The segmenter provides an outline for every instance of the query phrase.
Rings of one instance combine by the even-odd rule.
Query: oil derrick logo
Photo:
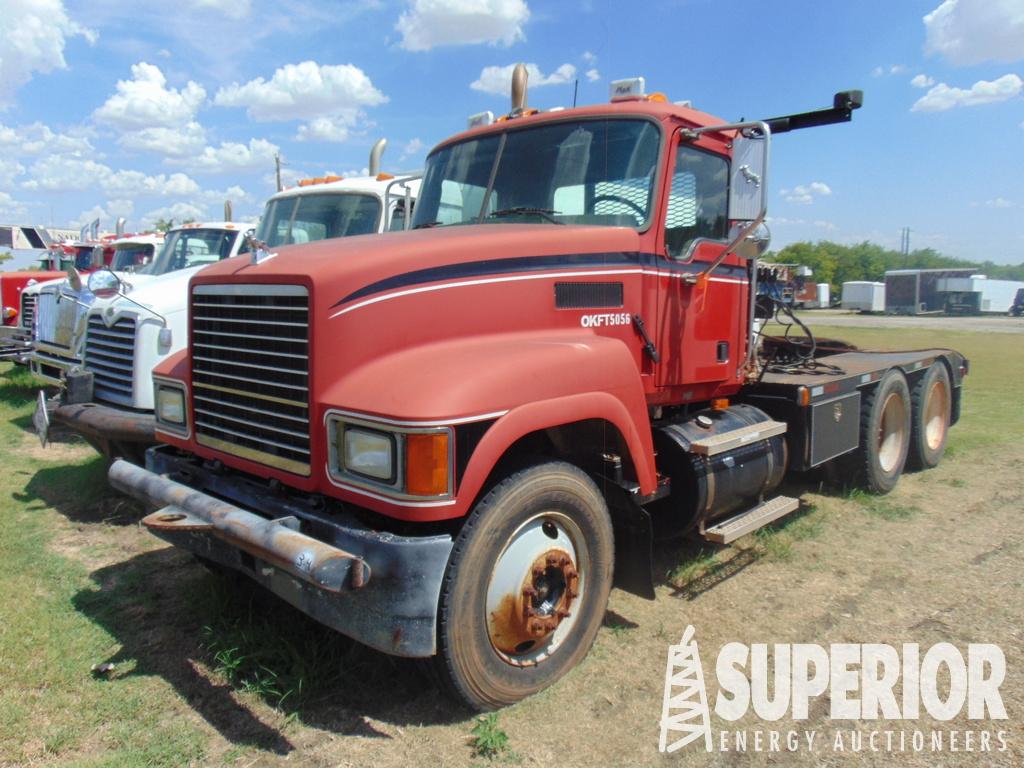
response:
[[[703,736],[706,750],[712,752],[712,739],[710,725],[710,715],[705,684],[697,644],[693,639],[694,629],[691,624],[686,629],[679,644],[668,648],[659,748],[659,752],[674,752]]]

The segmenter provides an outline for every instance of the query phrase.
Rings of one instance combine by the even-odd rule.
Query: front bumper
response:
[[[328,510],[319,499],[294,492],[274,491],[266,482],[179,453],[165,445],[146,451],[146,469],[119,460],[110,467],[110,484],[137,499],[160,508],[142,521],[156,536],[210,560],[243,573],[316,620],[360,642],[389,654],[410,657],[428,657],[436,652],[436,618],[441,586],[453,542],[449,535],[401,536],[368,528],[349,512]]]
[[[19,326],[0,325],[0,360],[13,360],[20,363],[25,363],[32,349],[31,336],[28,330]]]
[[[128,449],[130,454],[141,454],[142,450],[157,443],[155,435],[155,418],[152,413],[138,412],[88,402],[73,404],[61,404],[52,411],[50,420],[63,425],[80,434],[105,455],[111,456]]]

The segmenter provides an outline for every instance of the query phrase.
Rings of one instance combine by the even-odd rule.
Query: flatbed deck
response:
[[[809,402],[815,402],[850,392],[880,379],[889,368],[898,367],[908,376],[917,371],[927,369],[936,359],[943,358],[950,367],[953,387],[959,387],[962,382],[961,366],[966,362],[960,354],[950,349],[935,348],[923,350],[884,352],[853,351],[827,355],[816,359],[817,364],[804,367],[791,366],[766,372],[759,382],[748,385],[744,392],[779,396],[796,395],[795,388],[806,387],[809,391]]]

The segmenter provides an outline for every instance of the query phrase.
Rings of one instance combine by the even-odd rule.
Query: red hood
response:
[[[390,277],[446,266],[527,256],[536,257],[575,254],[631,253],[639,249],[640,235],[632,228],[541,224],[485,224],[433,228],[413,231],[351,237],[283,247],[273,250],[277,255],[259,264],[252,264],[250,255],[245,255],[213,264],[198,273],[192,282],[215,283],[227,278],[229,282],[295,282],[307,284],[316,292],[318,304],[326,300],[333,303],[354,292]]]

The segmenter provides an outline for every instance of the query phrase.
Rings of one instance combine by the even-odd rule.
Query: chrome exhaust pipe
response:
[[[388,142],[386,138],[380,138],[374,144],[370,151],[368,165],[368,174],[372,177],[377,176],[381,171],[381,158]]]

